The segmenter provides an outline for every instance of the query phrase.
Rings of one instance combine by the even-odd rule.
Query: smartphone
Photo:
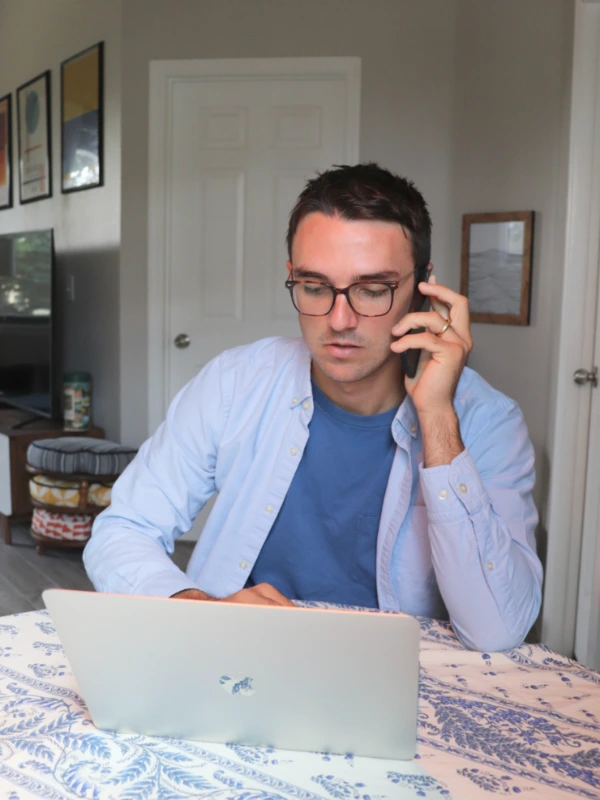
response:
[[[410,378],[414,378],[416,374],[421,354],[421,349],[410,349],[400,354],[402,364],[405,375]],[[419,297],[423,299],[416,304],[414,311],[429,311],[431,308],[430,298],[418,292]],[[427,329],[423,327],[412,329],[405,335],[421,333]]]

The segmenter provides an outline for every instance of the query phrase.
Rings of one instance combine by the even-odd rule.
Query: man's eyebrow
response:
[[[295,278],[309,279],[308,278],[320,280],[325,282],[329,282],[329,278],[324,274],[317,271],[312,270],[302,267],[293,267],[292,271],[294,279]]]
[[[391,270],[381,271],[354,275],[351,279],[350,283],[362,281],[379,281],[396,280],[401,277],[397,271]],[[326,282],[331,283],[330,278],[326,275],[320,272],[302,267],[293,267],[293,275],[295,278],[320,280]]]
[[[354,276],[353,281],[385,280],[394,280],[399,278],[400,276],[398,272],[394,270],[386,270],[362,275]]]

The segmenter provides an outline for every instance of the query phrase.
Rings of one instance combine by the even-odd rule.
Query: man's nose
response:
[[[331,328],[337,331],[355,328],[358,323],[358,316],[351,307],[346,296],[342,294],[337,294],[334,305],[329,315],[329,321]]]

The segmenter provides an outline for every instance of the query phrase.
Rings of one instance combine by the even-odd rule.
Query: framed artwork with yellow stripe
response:
[[[104,43],[100,42],[65,61],[61,65],[61,192],[66,193],[102,186],[104,181],[103,148],[103,77]]]

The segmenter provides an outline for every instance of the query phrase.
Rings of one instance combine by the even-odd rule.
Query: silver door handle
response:
[[[591,371],[582,368],[575,371],[573,377],[574,382],[579,385],[584,385],[590,382],[594,387],[598,387],[598,368],[594,367]]]
[[[174,342],[175,346],[180,349],[185,349],[191,344],[191,340],[190,336],[185,333],[181,333],[175,337]]]

